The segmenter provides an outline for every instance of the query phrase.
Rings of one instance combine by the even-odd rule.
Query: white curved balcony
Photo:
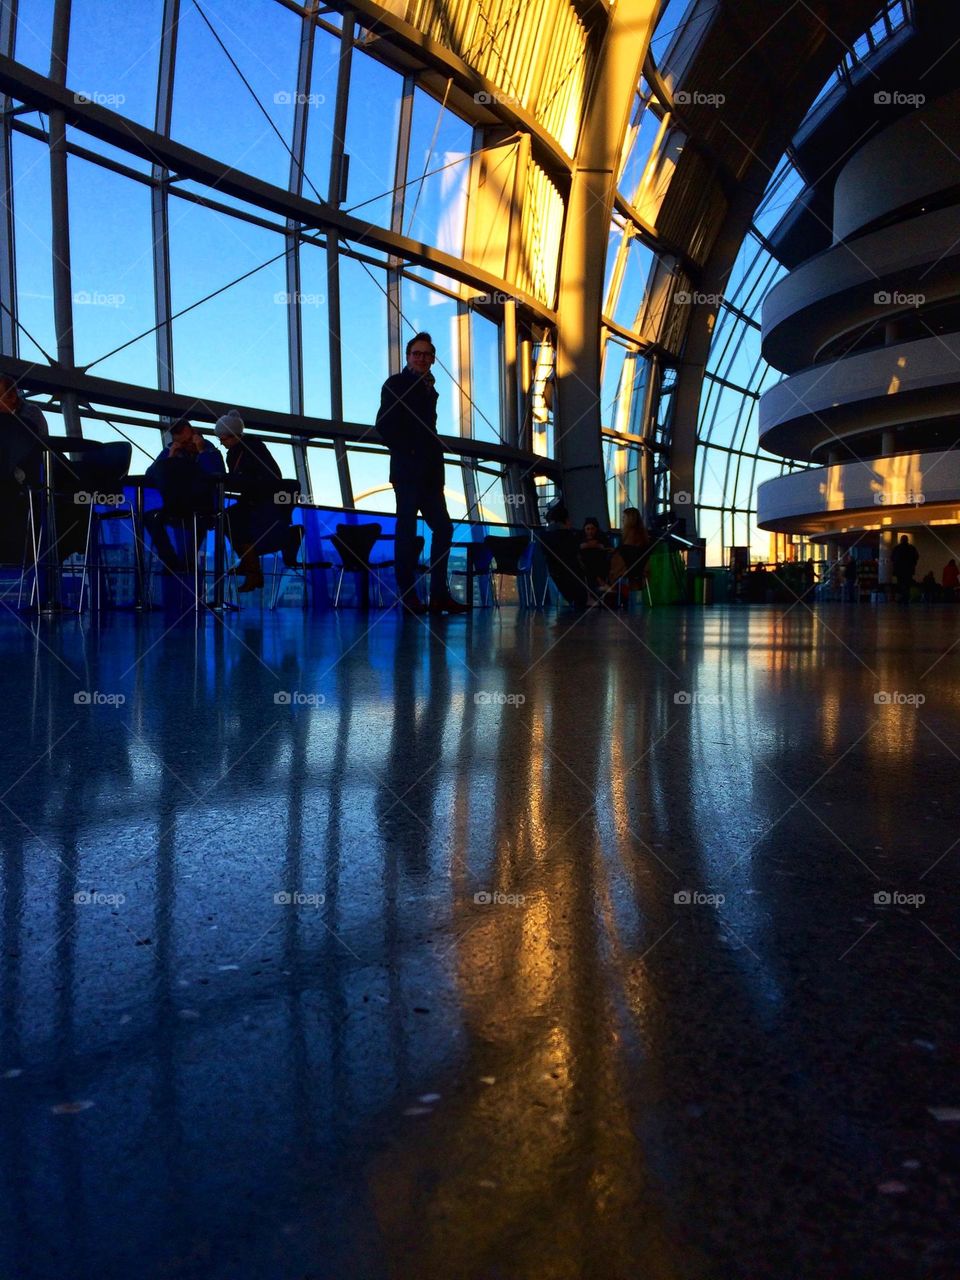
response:
[[[802,532],[815,535],[919,525],[960,524],[960,451],[933,451],[898,455],[805,470],[766,481],[757,490],[757,527],[778,532]]]

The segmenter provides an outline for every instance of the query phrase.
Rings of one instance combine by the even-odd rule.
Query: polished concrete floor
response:
[[[4,1280],[241,1280],[575,1280],[950,1277],[960,1275],[960,934],[956,883],[960,856],[960,610],[828,606],[543,616],[510,610],[447,621],[247,611],[222,623],[111,616],[102,624],[0,622],[3,733],[0,1027],[0,1277]]]

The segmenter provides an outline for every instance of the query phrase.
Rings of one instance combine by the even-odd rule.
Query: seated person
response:
[[[44,440],[48,433],[45,418],[39,408],[26,402],[15,379],[3,373],[0,377],[0,504],[5,514],[0,526],[0,560],[7,562],[16,561],[22,556],[27,529],[27,498],[24,485],[39,483],[41,475],[41,452]]]
[[[259,439],[245,436],[243,419],[235,409],[216,421],[215,432],[227,452],[227,468],[231,481],[230,487],[239,492],[239,499],[227,509],[227,529],[229,538],[240,560],[239,569],[245,575],[238,591],[247,592],[262,588],[264,581],[257,547],[269,544],[272,551],[277,536],[291,529],[292,507],[289,503],[277,503],[276,498],[281,471],[265,443]],[[292,535],[283,549],[293,550]]]
[[[579,556],[582,533],[574,527],[566,506],[556,502],[546,513],[547,527],[539,533],[538,539],[543,549],[547,567],[553,581],[561,595],[572,604],[581,608],[587,601],[587,589]]]
[[[629,588],[629,580],[638,580],[642,583],[646,576],[646,565],[651,549],[651,541],[638,508],[624,508],[620,544],[611,554],[609,570],[609,582],[604,596],[614,596],[621,587]]]
[[[144,522],[163,564],[173,572],[186,572],[186,562],[175,550],[167,529],[167,524],[185,522],[199,516],[199,529],[211,528],[216,509],[216,496],[212,481],[224,474],[224,463],[218,451],[184,418],[170,427],[171,445],[161,452],[145,473],[148,483],[160,491],[163,505],[145,514]]]
[[[955,602],[957,598],[957,593],[960,586],[960,572],[955,559],[951,558],[943,569],[942,576],[943,599],[948,602]]]
[[[593,592],[606,587],[611,550],[607,536],[601,531],[598,520],[594,517],[589,517],[584,521],[583,536],[579,548],[581,562],[587,585]]]

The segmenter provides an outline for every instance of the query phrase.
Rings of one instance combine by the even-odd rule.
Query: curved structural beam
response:
[[[557,371],[559,410],[556,425],[557,455],[562,468],[564,495],[576,517],[605,512],[607,506],[601,439],[601,420],[599,396],[601,364],[600,335],[606,250],[619,160],[635,91],[659,7],[657,0],[621,0],[612,11],[582,126],[571,183],[559,276]]]

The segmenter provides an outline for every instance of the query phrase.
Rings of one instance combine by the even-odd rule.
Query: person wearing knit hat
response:
[[[251,592],[263,587],[264,580],[257,546],[275,538],[278,525],[290,526],[293,511],[290,506],[276,503],[277,484],[282,472],[262,439],[245,435],[244,421],[235,408],[216,420],[214,430],[221,444],[227,451],[227,469],[230,480],[230,488],[238,491],[239,499],[226,510],[228,536],[239,559],[239,570],[244,576],[238,592]]]
[[[225,448],[229,449],[233,443],[242,437],[244,430],[244,421],[236,409],[232,409],[217,419],[214,428],[215,433]]]

